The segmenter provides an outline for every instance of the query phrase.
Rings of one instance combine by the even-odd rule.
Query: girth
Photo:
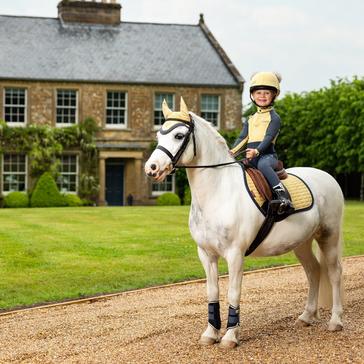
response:
[[[290,194],[295,210],[290,212],[286,212],[283,214],[278,214],[277,211],[280,206],[276,204],[277,200],[269,201],[259,189],[257,184],[252,185],[252,184],[248,182],[248,176],[253,181],[251,174],[247,174],[249,169],[254,170],[253,168],[249,168],[245,165],[241,164],[244,175],[245,186],[253,201],[257,207],[265,217],[265,219],[255,238],[246,252],[246,256],[251,254],[267,236],[271,230],[275,222],[278,222],[293,214],[306,211],[312,208],[314,201],[313,195],[310,189],[305,182],[298,176],[291,173],[288,174],[284,172],[288,177],[284,179],[283,183]],[[255,186],[255,190],[251,189]],[[255,196],[256,193],[259,196]]]
[[[276,220],[278,205],[273,205],[269,204],[267,214],[264,221],[257,234],[255,238],[249,247],[245,254],[245,256],[247,256],[254,252],[255,250],[266,237],[268,235],[272,228]]]

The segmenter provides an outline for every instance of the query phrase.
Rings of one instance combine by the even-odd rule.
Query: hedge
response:
[[[179,197],[177,194],[168,192],[161,195],[157,198],[157,205],[160,206],[170,206],[181,205],[181,202]]]
[[[21,208],[28,207],[29,205],[29,198],[27,194],[23,192],[22,192],[15,191],[10,193],[4,197],[4,207],[13,208]]]

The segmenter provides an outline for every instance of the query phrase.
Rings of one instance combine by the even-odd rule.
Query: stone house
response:
[[[121,20],[121,6],[114,1],[108,2],[62,0],[58,5],[58,18],[48,18],[0,15],[0,118],[13,127],[26,127],[33,124],[47,124],[53,127],[65,127],[80,123],[87,117],[94,117],[101,129],[97,134],[99,193],[99,204],[122,205],[127,203],[127,197],[133,196],[134,204],[151,204],[158,194],[174,189],[173,177],[169,177],[165,183],[155,186],[144,176],[144,163],[150,152],[150,146],[162,122],[161,101],[166,98],[171,108],[179,108],[179,98],[183,96],[189,108],[211,122],[219,129],[230,130],[240,126],[244,80],[207,27],[201,14],[198,25],[164,24],[125,22]],[[27,190],[31,184],[27,155],[18,154],[5,150],[0,160],[0,192],[4,194],[14,190]],[[66,151],[61,159],[60,190],[77,193],[79,177],[78,151]]]

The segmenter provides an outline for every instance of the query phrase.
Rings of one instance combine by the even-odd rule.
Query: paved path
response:
[[[332,333],[326,330],[328,312],[322,312],[322,318],[313,326],[306,328],[295,328],[294,322],[303,309],[306,297],[307,285],[302,266],[249,274],[244,277],[241,305],[241,345],[230,352],[216,346],[211,347],[200,347],[197,342],[206,324],[206,300],[204,283],[193,283],[124,294],[97,302],[36,310],[0,317],[0,363],[183,363],[364,363],[364,257],[344,259],[344,278],[346,293],[346,302],[343,331]],[[227,310],[226,295],[227,281],[224,277],[220,282],[222,297],[222,317],[225,327]]]

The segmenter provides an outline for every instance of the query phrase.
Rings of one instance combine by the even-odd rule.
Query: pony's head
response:
[[[190,162],[195,157],[195,151],[194,140],[192,143],[194,125],[186,105],[181,96],[180,107],[180,111],[174,111],[170,110],[165,100],[163,101],[162,108],[165,121],[161,128],[157,134],[158,145],[148,160],[145,165],[145,173],[156,182],[162,182],[169,173],[171,173],[177,162],[182,165]]]

